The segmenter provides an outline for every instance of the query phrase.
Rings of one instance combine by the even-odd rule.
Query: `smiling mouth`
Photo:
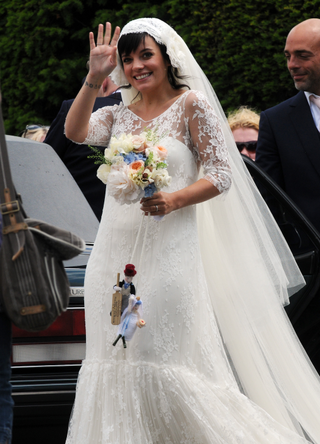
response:
[[[292,77],[294,80],[298,80],[302,78],[303,76],[304,78],[304,74],[298,74],[294,73],[293,72]]]
[[[148,77],[152,74],[150,73],[146,73],[148,74],[144,74],[139,76],[135,76],[133,77],[137,80],[140,80]]]

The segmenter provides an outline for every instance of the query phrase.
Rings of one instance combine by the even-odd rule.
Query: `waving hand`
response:
[[[120,32],[120,28],[117,26],[115,29],[113,36],[111,40],[111,23],[107,22],[106,24],[105,35],[104,32],[104,26],[100,23],[98,27],[97,44],[95,44],[94,36],[91,31],[89,35],[90,49],[90,74],[95,77],[99,78],[103,80],[110,74],[117,64],[116,49],[116,45],[119,38]]]

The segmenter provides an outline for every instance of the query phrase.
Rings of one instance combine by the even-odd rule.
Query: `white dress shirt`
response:
[[[310,101],[310,96],[312,95],[320,99],[320,97],[313,93],[312,93],[305,91],[304,93],[307,99],[308,103],[309,104],[312,116],[317,129],[319,130],[320,126],[320,109],[314,102]]]

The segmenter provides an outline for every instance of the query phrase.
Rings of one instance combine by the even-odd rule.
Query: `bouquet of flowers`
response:
[[[166,160],[167,154],[167,150],[162,146],[158,144],[159,139],[154,131],[150,130],[145,130],[139,135],[123,134],[119,137],[113,136],[108,147],[103,155],[97,148],[89,147],[96,153],[89,158],[94,158],[96,164],[100,164],[97,173],[98,178],[108,186],[108,193],[116,199],[121,204],[129,204],[139,201],[143,196],[149,197],[171,183],[171,178],[168,173]]]

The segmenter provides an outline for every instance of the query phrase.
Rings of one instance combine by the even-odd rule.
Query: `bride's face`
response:
[[[121,57],[125,75],[129,83],[139,91],[142,93],[145,91],[159,90],[160,87],[169,83],[167,75],[168,62],[164,60],[159,47],[152,37],[146,36],[144,41],[141,42],[137,49],[129,54],[122,54]]]

